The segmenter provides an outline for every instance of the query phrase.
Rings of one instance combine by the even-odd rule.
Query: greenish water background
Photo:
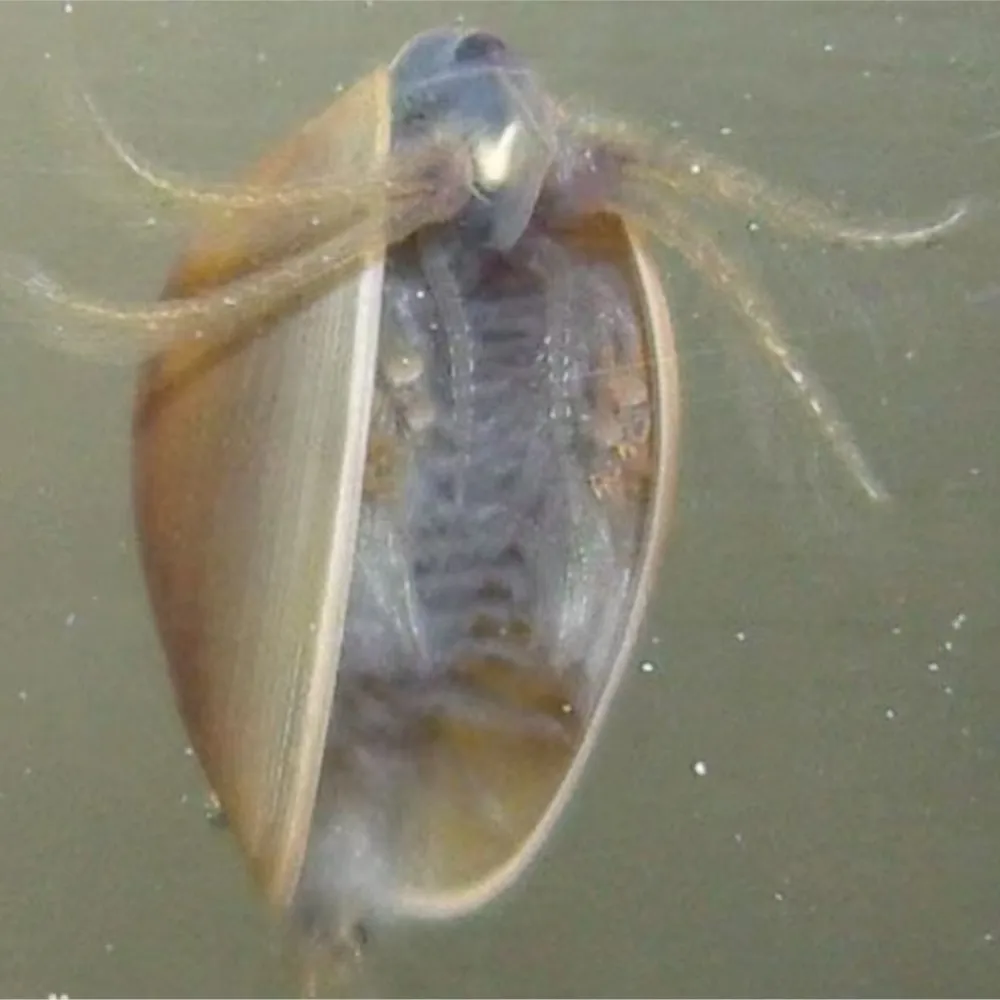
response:
[[[82,77],[119,131],[155,161],[198,176],[225,178],[422,28],[458,17],[499,31],[536,61],[555,90],[702,145],[790,187],[844,202],[862,214],[928,218],[957,196],[979,194],[986,207],[976,224],[934,250],[859,254],[781,241],[734,213],[724,234],[772,292],[797,342],[836,396],[896,500],[888,512],[870,512],[842,483],[797,410],[778,408],[762,370],[727,369],[719,344],[745,336],[738,320],[668,255],[663,256],[683,358],[684,444],[675,531],[646,633],[585,783],[539,865],[508,897],[466,923],[391,933],[377,954],[376,988],[389,995],[996,995],[1000,990],[1000,675],[998,671],[1000,374],[1000,144],[1000,6],[985,4],[449,4],[298,4],[6,4],[0,10],[0,245],[34,255],[72,284],[118,298],[151,298],[179,244],[154,211],[93,201],[94,166],[72,152],[80,138],[53,114],[47,95],[68,76],[66,51],[75,50]],[[205,822],[200,778],[176,717],[136,563],[128,488],[128,428],[133,372],[52,354],[18,334],[22,324],[0,305],[0,995],[245,996],[294,987],[232,842]],[[753,446],[754,430],[771,429],[767,462]]]

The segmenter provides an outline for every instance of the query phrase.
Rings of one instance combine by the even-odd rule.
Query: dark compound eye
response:
[[[456,47],[454,56],[455,61],[459,63],[482,60],[488,60],[492,57],[506,51],[504,43],[496,36],[483,32],[475,32],[465,36]]]

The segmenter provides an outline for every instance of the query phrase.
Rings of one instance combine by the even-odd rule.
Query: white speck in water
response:
[[[946,640],[943,645],[945,651],[950,652],[953,650],[953,642],[950,640]]]
[[[114,952],[114,947],[113,943],[107,942],[104,947],[105,952],[109,954]]]
[[[65,619],[65,623],[66,627],[72,627],[76,620],[76,615],[73,611],[67,615]]]
[[[702,169],[701,165],[697,163],[693,163],[690,167],[690,173],[693,175],[698,175],[701,173]]]
[[[192,746],[186,746],[184,749],[184,754],[188,757],[192,757],[194,753]]]
[[[188,802],[189,798],[188,793],[182,793],[180,797],[180,802],[183,806]]]
[[[48,993],[48,1000],[69,1000],[68,994],[64,993]]]
[[[984,933],[983,938],[984,942],[989,943],[993,943],[995,940],[995,935],[992,931],[988,931]]]
[[[862,77],[866,79],[870,79],[872,75],[872,71],[867,69],[862,71]]]
[[[704,777],[707,773],[707,763],[703,760],[696,760],[692,766],[692,770],[695,775],[699,777]]]
[[[760,227],[759,223],[752,220],[748,222],[746,227],[749,232],[754,233],[759,231]]]
[[[736,843],[742,845],[744,841],[743,834],[740,832],[736,832],[734,835],[734,839]]]
[[[237,302],[236,298],[232,296],[223,296],[223,303],[228,307],[232,307],[236,306]]]
[[[902,631],[901,627],[897,625],[891,628],[891,634],[896,636],[900,635]]]
[[[934,673],[938,672],[940,668],[938,663],[935,661],[933,661],[928,663],[927,667],[928,671]]]
[[[640,670],[644,673],[652,673],[654,669],[654,664],[648,660],[644,660],[640,665]]]
[[[651,640],[652,645],[659,645],[661,641],[661,640],[659,636],[653,636]]]
[[[64,13],[69,14],[73,13],[73,4],[68,2],[63,4],[63,9]]]
[[[268,57],[266,52],[262,50],[258,50],[255,55],[256,60],[258,64],[262,64],[267,62]]]
[[[158,220],[155,216],[149,215],[144,221],[144,225],[148,228],[154,227],[158,224]]]
[[[971,467],[969,470],[969,474],[974,477],[981,475],[981,469],[978,467]]]
[[[426,290],[421,288],[417,290],[415,294],[417,299],[420,300],[424,299],[426,296]]]
[[[343,82],[338,82],[334,88],[334,94],[338,94],[343,92],[345,86]]]
[[[954,694],[954,688],[950,685],[946,685],[943,689],[945,694],[951,696]]]
[[[730,126],[725,126],[720,128],[720,135],[727,136],[732,135],[733,130]]]
[[[784,894],[777,890],[774,894],[774,899],[779,902],[783,902],[785,898]]]
[[[957,631],[961,629],[967,619],[965,612],[961,612],[951,621],[951,626],[953,630]]]
[[[823,51],[828,53],[834,51],[835,47],[833,43],[825,43],[823,46]]]
[[[679,130],[682,126],[682,121],[675,119],[669,123],[669,127],[673,130]]]
[[[894,20],[896,24],[903,24],[905,20],[904,14],[899,13],[895,15]]]
[[[742,96],[744,101],[750,101],[754,98],[751,92],[747,91],[748,92],[744,92]]]
[[[24,690],[18,691],[18,699],[23,702],[27,701],[28,696],[27,692]]]
[[[746,638],[746,634],[743,630],[736,632],[735,637],[738,642],[745,642]]]
[[[573,708],[572,704],[568,702],[564,702],[560,706],[562,713],[568,715],[573,713]]]
[[[310,219],[310,225],[314,227],[319,227],[321,223],[321,218],[317,215],[313,215]]]
[[[46,60],[50,60],[51,58],[51,52],[47,51],[46,50],[43,54],[43,58]]]
[[[32,775],[33,771],[32,766],[26,766],[23,770],[23,776],[28,777]]]
[[[905,352],[904,357],[906,361],[912,361],[916,356],[916,350],[910,349]]]
[[[896,713],[894,709],[890,707],[885,710],[885,719],[892,720],[896,718]]]

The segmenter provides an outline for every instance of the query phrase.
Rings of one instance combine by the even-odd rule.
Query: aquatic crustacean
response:
[[[831,400],[784,338],[769,301],[698,223],[690,207],[698,198],[732,205],[791,232],[857,246],[910,246],[940,237],[964,212],[921,229],[877,230],[840,222],[820,204],[775,193],[758,178],[688,148],[570,113],[499,38],[481,31],[442,29],[413,38],[392,63],[360,81],[236,185],[195,186],[161,175],[103,127],[118,158],[165,196],[201,207],[206,215],[157,305],[128,307],[78,298],[36,271],[19,279],[31,300],[61,309],[60,343],[113,355],[137,350],[151,356],[142,369],[134,425],[135,504],[148,585],[183,717],[208,778],[264,892],[322,939],[351,942],[368,919],[459,916],[495,897],[530,864],[574,789],[635,643],[664,544],[677,464],[679,395],[672,326],[644,237],[656,236],[734,302],[762,351],[859,484],[875,500],[883,491]]]

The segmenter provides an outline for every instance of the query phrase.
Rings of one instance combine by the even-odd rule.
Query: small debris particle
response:
[[[218,797],[214,792],[210,792],[206,797],[204,806],[206,819],[211,826],[220,829],[226,829],[228,826],[228,819]]]
[[[692,770],[695,775],[699,777],[704,777],[707,773],[707,763],[703,760],[697,760],[692,766]]]

